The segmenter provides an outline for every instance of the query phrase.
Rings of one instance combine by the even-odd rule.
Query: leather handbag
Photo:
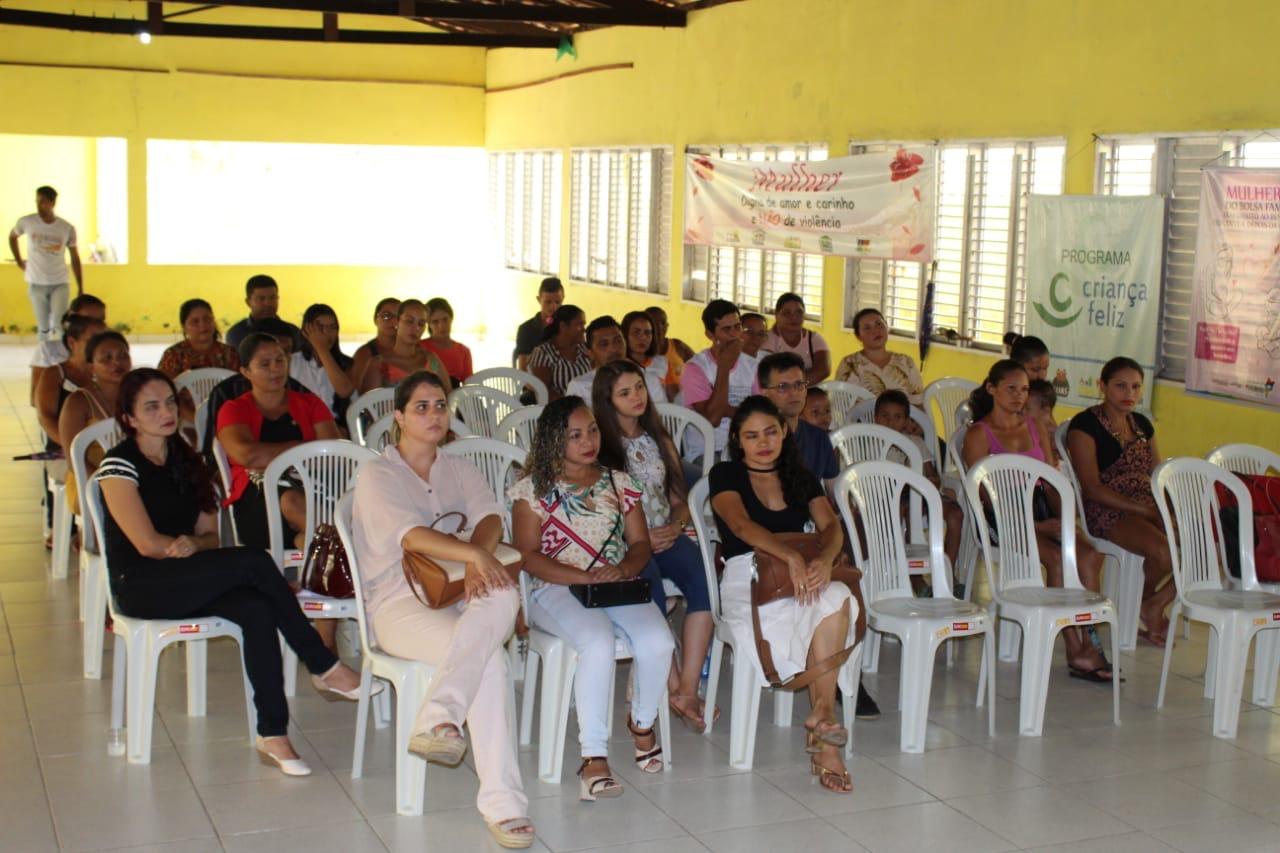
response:
[[[847,553],[842,551],[834,563],[831,579],[845,584],[857,602],[858,610],[854,644],[804,670],[785,681],[780,678],[773,661],[770,643],[763,637],[758,608],[772,602],[795,597],[795,589],[786,562],[762,550],[756,550],[753,557],[755,570],[751,585],[751,611],[754,637],[758,657],[767,680],[773,687],[791,690],[802,689],[824,674],[843,665],[866,632],[865,613],[860,586],[862,573],[850,563]],[[806,562],[816,559],[822,551],[821,535],[817,533],[778,533],[773,535],[800,553]]]
[[[1257,580],[1263,583],[1280,583],[1280,477],[1236,473],[1249,492],[1253,504],[1254,556]],[[1238,579],[1241,575],[1238,532],[1239,508],[1233,494],[1220,484],[1215,487],[1220,509],[1220,528],[1230,574]]]
[[[331,598],[346,599],[355,598],[354,584],[347,555],[335,527],[322,523],[317,526],[306,554],[301,574],[300,585],[303,590]]]
[[[402,560],[402,570],[410,589],[418,600],[430,609],[443,609],[453,605],[464,597],[466,566],[464,562],[436,558],[417,552],[405,551]],[[493,556],[505,567],[519,566],[523,559],[521,553],[505,543],[499,543]],[[451,512],[441,516],[435,523],[452,516],[459,517],[455,534],[467,529],[467,516],[460,512]]]

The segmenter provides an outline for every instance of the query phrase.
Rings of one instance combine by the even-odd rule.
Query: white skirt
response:
[[[770,602],[759,609],[762,635],[770,644],[773,661],[779,677],[784,681],[806,669],[810,643],[820,623],[829,616],[837,612],[849,601],[849,627],[845,646],[851,645],[855,640],[858,604],[845,584],[835,581],[827,586],[816,603],[802,606],[790,598]],[[751,583],[753,571],[753,554],[748,553],[731,558],[726,562],[720,586],[722,617],[729,626],[735,640],[736,660],[752,659],[762,680],[767,680],[755,652],[751,607]],[[750,649],[745,656],[740,652]]]

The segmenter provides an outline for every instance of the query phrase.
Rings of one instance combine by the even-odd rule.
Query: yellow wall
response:
[[[636,144],[670,144],[678,154],[691,143],[826,142],[834,155],[859,140],[1065,137],[1067,141],[1066,192],[1090,193],[1093,185],[1092,134],[1280,127],[1280,102],[1273,91],[1280,69],[1273,36],[1280,31],[1280,5],[1271,0],[1240,0],[1225,14],[1206,13],[1205,4],[1188,0],[956,0],[747,0],[690,14],[686,30],[607,30],[578,36],[576,69],[631,62],[635,68],[579,75],[543,85],[493,93],[486,99],[486,142],[491,149]],[[1200,453],[1229,438],[1277,447],[1280,416],[1253,408],[1186,396],[1180,386],[1162,383],[1155,396],[1155,414],[1162,427],[1162,453]],[[592,311],[622,312],[655,300],[667,306],[676,333],[695,345],[703,340],[696,304],[681,301],[683,174],[676,159],[669,296],[633,295],[570,282],[568,299]],[[488,53],[487,84],[493,90],[547,77],[569,70],[546,51],[499,50]],[[843,262],[829,258],[825,264],[823,332],[839,358],[856,348],[855,338],[844,329]],[[980,379],[992,356],[935,346],[925,370],[926,380],[950,374]],[[536,276],[511,276],[520,298],[531,305]]]

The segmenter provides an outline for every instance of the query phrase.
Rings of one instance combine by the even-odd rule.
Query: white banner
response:
[[[1027,226],[1027,296],[1026,333],[1043,339],[1051,354],[1050,377],[1061,403],[1075,407],[1091,406],[1100,400],[1098,381],[1101,365],[1114,356],[1128,356],[1143,365],[1146,376],[1140,408],[1150,411],[1156,368],[1164,215],[1164,200],[1160,197],[1068,196],[1035,196],[1029,198]]]
[[[1221,167],[1207,167],[1202,171],[1200,207],[1188,341],[1186,388],[1273,406],[1280,406],[1275,380],[1280,372],[1280,170]]]
[[[686,154],[685,243],[794,251],[818,254],[928,262],[933,258],[936,158],[935,148],[908,148],[885,153],[856,155],[822,161],[768,161],[724,160],[693,154]]]

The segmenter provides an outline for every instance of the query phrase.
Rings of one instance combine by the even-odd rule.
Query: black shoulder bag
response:
[[[613,582],[568,585],[570,592],[587,608],[615,607],[641,604],[652,601],[652,592],[648,578],[638,577],[631,579]],[[590,572],[600,559],[601,555],[614,536],[618,535],[624,523],[624,514],[622,510],[622,500],[615,483],[612,470],[607,471],[618,509],[618,517],[613,529],[603,542],[585,571]]]

